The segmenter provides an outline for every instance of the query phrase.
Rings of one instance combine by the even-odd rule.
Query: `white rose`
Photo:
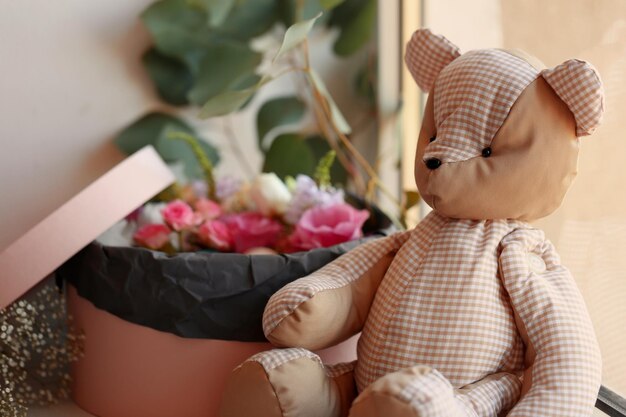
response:
[[[138,217],[137,222],[138,226],[142,226],[148,224],[163,224],[164,222],[161,211],[166,207],[167,203],[149,203],[144,205]]]
[[[273,173],[265,173],[260,175],[253,181],[250,193],[252,199],[256,205],[257,209],[264,215],[269,216],[276,214],[282,215],[286,210],[291,199],[291,195],[285,184]]]

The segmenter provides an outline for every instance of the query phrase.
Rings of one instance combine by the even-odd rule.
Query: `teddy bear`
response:
[[[222,417],[262,416],[269,417],[524,416],[591,416],[601,380],[601,357],[592,324],[577,286],[544,233],[528,223],[552,213],[560,204],[577,171],[580,137],[590,135],[601,121],[605,103],[599,73],[588,63],[574,58],[547,70],[539,60],[519,50],[485,49],[462,53],[453,43],[425,28],[415,31],[406,48],[405,61],[416,83],[428,95],[416,151],[415,178],[420,195],[433,210],[413,229],[366,242],[321,269],[282,288],[268,301],[263,318],[264,335],[279,349],[259,353],[235,368],[227,384],[220,411]],[[336,344],[360,332],[356,362],[326,365],[314,351]]]

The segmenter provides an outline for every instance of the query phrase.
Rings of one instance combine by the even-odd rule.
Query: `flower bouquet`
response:
[[[121,225],[121,230],[128,232],[132,230],[133,243],[146,248],[168,252],[206,250],[224,252],[273,254],[281,252],[288,253],[335,245],[362,237],[362,227],[369,216],[368,210],[360,210],[345,202],[343,191],[328,186],[322,187],[307,175],[300,175],[283,182],[273,173],[260,174],[252,183],[246,183],[226,176],[218,182],[213,198],[207,198],[202,182],[187,194],[187,202],[180,198],[169,202],[149,203],[139,209]]]
[[[204,179],[169,188],[119,222],[62,266],[57,272],[75,287],[79,294],[100,308],[128,321],[185,337],[265,342],[261,326],[262,313],[269,297],[287,283],[311,273],[367,239],[386,234],[391,229],[391,221],[378,210],[332,186],[330,175],[334,154],[332,150],[320,160],[313,178],[303,175],[281,179],[273,173],[262,173],[249,183],[229,176],[215,179],[212,166],[193,138],[176,133],[171,138],[183,137],[191,146],[204,169]]]

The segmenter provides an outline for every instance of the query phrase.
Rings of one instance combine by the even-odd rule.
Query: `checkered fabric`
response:
[[[587,62],[575,59],[571,59],[552,69],[544,70],[541,74],[548,83],[568,106],[574,115],[576,122],[576,134],[578,137],[592,134],[601,122],[604,111],[604,96],[602,83],[596,70]]]
[[[266,372],[268,372],[292,360],[303,358],[309,358],[318,363],[322,368],[324,366],[319,356],[314,353],[302,348],[289,348],[287,349],[276,349],[269,351],[260,352],[247,359],[246,362],[256,362],[262,365]],[[242,363],[239,367],[243,365]]]
[[[492,49],[467,52],[440,71],[434,87],[434,115],[437,128],[436,140],[427,146],[423,159],[437,158],[444,162],[457,162],[480,156],[483,149],[489,147],[495,135],[506,119],[513,105],[524,89],[538,76],[539,72],[527,62],[505,51]]]
[[[495,220],[480,221],[451,219],[432,212],[414,230],[362,245],[310,276],[285,287],[272,298],[264,326],[267,332],[302,303],[319,293],[347,284],[392,249],[399,248],[376,294],[359,341],[355,377],[359,392],[386,375],[418,365],[434,368],[455,390],[455,397],[462,402],[470,415],[494,417],[494,410],[506,410],[516,403],[520,394],[520,375],[526,370],[525,378],[532,379],[531,389],[511,412],[510,416],[587,416],[592,409],[599,384],[600,359],[594,334],[583,302],[567,270],[559,264],[558,256],[542,233],[519,221]],[[265,353],[258,357],[269,370],[295,357],[313,355],[303,349],[285,349]],[[537,353],[533,363],[524,364],[526,350],[522,333],[528,334],[529,346]],[[516,312],[524,325],[518,329],[515,318]],[[417,383],[410,389],[421,390],[423,384]]]
[[[539,230],[525,231],[517,230],[503,239],[500,258],[501,276],[510,297],[510,302],[519,316],[528,335],[528,342],[535,352],[534,363],[524,376],[532,381],[530,390],[511,412],[509,417],[534,416],[591,416],[601,381],[601,357],[591,321],[584,306],[584,302],[569,271],[561,265],[555,249]],[[544,261],[539,270],[528,259],[530,254]]]
[[[416,365],[425,365],[440,371],[457,389],[480,380],[486,376],[502,371],[516,372],[522,368],[524,353],[522,340],[518,333],[507,293],[498,276],[498,248],[503,237],[518,227],[525,227],[521,222],[504,220],[482,221],[449,219],[432,211],[412,232],[410,237],[399,250],[379,287],[358,344],[358,362],[354,373],[360,390],[386,374]]]
[[[335,289],[347,285],[362,275],[376,264],[382,257],[391,252],[395,252],[409,236],[409,232],[405,232],[372,241],[364,244],[351,251],[349,259],[340,258],[334,262],[329,264],[305,278],[300,279],[289,284],[271,297],[265,309],[263,317],[263,328],[266,335],[270,334],[279,324],[281,320],[288,316],[298,306],[311,298],[320,291]]]
[[[334,364],[330,365],[324,365],[318,355],[306,349],[300,348],[290,348],[286,349],[276,349],[257,353],[238,366],[238,369],[247,362],[258,362],[264,369],[267,373],[293,360],[304,358],[308,358],[319,364],[320,367],[324,368],[327,376],[333,378],[340,376],[353,371],[355,364],[354,362]]]
[[[454,45],[443,36],[433,34],[430,30],[426,29],[415,31],[406,48],[405,62],[409,70],[419,87],[426,92],[430,91],[440,71],[447,65],[455,59],[460,56],[459,48]]]

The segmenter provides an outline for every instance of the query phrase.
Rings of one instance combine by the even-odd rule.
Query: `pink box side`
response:
[[[148,146],[127,158],[79,193],[31,229],[16,241],[0,253],[0,308],[6,307],[51,273],[64,262],[122,218],[173,182],[174,178],[171,172],[153,148]]]

